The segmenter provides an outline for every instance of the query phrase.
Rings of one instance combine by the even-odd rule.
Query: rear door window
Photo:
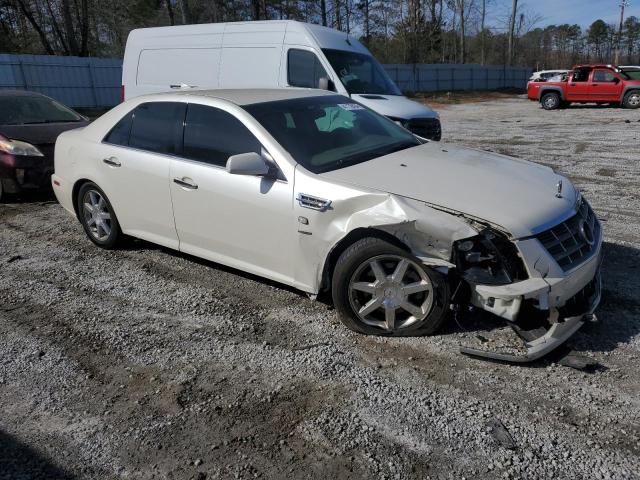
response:
[[[152,102],[139,105],[134,111],[129,142],[130,147],[163,154],[176,154],[180,153],[183,120],[186,104],[178,102]]]
[[[615,81],[616,77],[612,72],[605,70],[596,70],[593,75],[593,82],[613,82]]]
[[[312,52],[298,49],[290,49],[288,53],[287,71],[288,73],[287,81],[290,86],[309,88],[318,88],[320,77],[329,77],[316,55]]]
[[[131,130],[133,115],[133,111],[131,111],[116,124],[107,135],[104,140],[107,143],[123,146],[129,146],[129,138]]]
[[[246,128],[242,122],[228,112],[212,107],[194,104],[189,104],[185,120],[183,158],[199,161],[213,165],[225,167],[228,158],[233,155],[251,152],[261,153],[261,144],[251,132]]]

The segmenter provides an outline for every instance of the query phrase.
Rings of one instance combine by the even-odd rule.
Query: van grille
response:
[[[579,265],[591,257],[599,245],[601,236],[601,227],[592,209],[586,200],[581,199],[577,214],[565,221],[535,236],[553,257],[563,270],[567,271]]]
[[[439,141],[441,138],[441,124],[439,119],[435,118],[415,118],[409,120],[407,128],[413,133],[424,138]]]

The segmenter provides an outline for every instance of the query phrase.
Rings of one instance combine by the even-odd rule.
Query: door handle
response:
[[[571,83],[570,86],[576,86],[576,83]]]
[[[595,83],[591,85],[594,87],[596,87],[600,85]]]
[[[175,183],[181,187],[192,190],[194,190],[198,189],[198,185],[190,181],[185,180],[184,178],[182,179],[178,178],[174,178],[173,181]]]
[[[182,83],[180,84],[173,84],[169,85],[171,89],[193,88],[196,88],[196,86]]]
[[[121,166],[121,162],[116,159],[118,158],[114,157],[103,158],[103,163],[104,163],[112,167],[119,167]]]

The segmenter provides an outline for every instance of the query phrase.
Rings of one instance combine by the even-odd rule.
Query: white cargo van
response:
[[[357,40],[343,32],[320,26],[287,20],[207,24],[137,29],[130,33],[127,41],[123,67],[123,98],[127,99],[143,94],[182,89],[304,87],[329,89],[345,95],[394,120],[422,137],[440,140],[441,128],[438,114],[424,105],[406,98],[367,49]]]

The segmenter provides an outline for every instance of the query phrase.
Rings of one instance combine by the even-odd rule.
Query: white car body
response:
[[[76,217],[75,197],[80,183],[91,180],[106,193],[126,234],[265,277],[315,295],[327,287],[326,266],[332,251],[356,232],[379,231],[395,237],[425,264],[442,272],[456,272],[452,254],[454,242],[477,235],[479,231],[490,226],[514,243],[529,278],[506,285],[495,286],[470,283],[472,304],[511,321],[516,318],[524,302],[531,300],[540,310],[559,309],[595,279],[599,265],[602,236],[599,223],[570,181],[541,165],[501,155],[432,142],[318,175],[305,169],[241,106],[266,101],[332,95],[320,90],[282,89],[278,90],[238,90],[172,93],[137,97],[109,111],[87,127],[61,134],[55,146],[54,191],[61,205]],[[231,113],[247,127],[269,153],[283,175],[283,179],[267,183],[260,176],[232,175],[225,169],[189,160],[103,143],[105,136],[122,117],[143,102],[186,102],[211,106]],[[540,239],[581,215],[578,210],[588,213],[593,231],[589,253],[564,269]],[[563,340],[582,324],[582,316],[557,325]],[[187,190],[172,182],[171,178],[190,178],[200,186],[195,192]],[[330,208],[312,209],[301,197],[330,201]],[[123,167],[114,169],[103,160],[117,158]],[[580,234],[563,230],[559,236]]]
[[[129,34],[124,57],[122,82],[125,100],[139,95],[184,89],[273,88],[291,88],[289,77],[289,53],[293,50],[302,50],[312,53],[316,57],[339,94],[350,95],[323,49],[331,49],[374,57],[354,36],[330,28],[289,20],[206,24],[136,29]],[[400,94],[399,89],[395,95],[380,94],[375,91],[350,94],[352,98],[381,114],[403,123],[408,128],[418,135],[439,140],[440,132],[439,116],[435,111]],[[301,86],[317,88],[318,84]],[[388,82],[393,83],[382,70]]]
[[[551,78],[561,77],[569,72],[568,70],[545,70],[539,71],[533,73],[529,80],[530,81],[552,81]]]

